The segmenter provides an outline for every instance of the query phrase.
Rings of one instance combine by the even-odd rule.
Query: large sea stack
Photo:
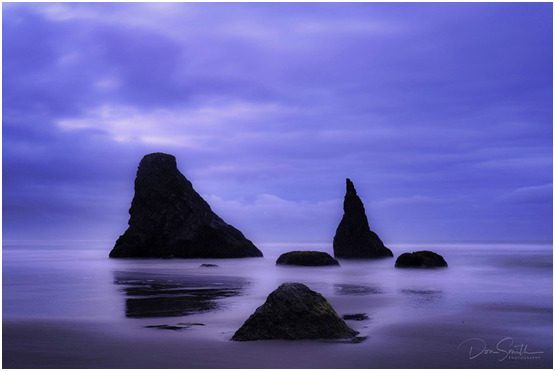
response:
[[[350,328],[321,294],[311,290],[302,283],[284,283],[269,295],[265,303],[256,310],[236,332],[231,340],[242,341],[276,339],[298,340],[303,339],[339,339],[352,338],[358,333]]]
[[[125,233],[119,237],[109,256],[115,258],[134,257],[169,258],[225,258],[258,257],[262,256],[261,251],[237,229],[226,223],[212,211],[207,202],[194,190],[192,184],[178,171],[175,156],[162,153],[153,153],[144,156],[139,165],[135,181],[135,193],[130,210],[129,226]]]
[[[344,210],[344,214],[336,232],[333,242],[334,256],[337,258],[353,258],[357,259],[366,258],[370,258],[393,257],[392,253],[383,243],[376,233],[370,230],[364,206],[361,200],[358,196],[355,188],[351,180],[346,178],[346,193],[343,206]]]

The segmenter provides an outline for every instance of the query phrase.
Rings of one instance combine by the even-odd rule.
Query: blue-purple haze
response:
[[[372,227],[388,242],[496,240],[511,241],[548,240],[552,239],[552,4],[460,4],[162,4],[126,3],[3,4],[3,240],[113,240],[126,228],[136,166],[145,153],[160,151],[175,154],[180,168],[218,213],[256,242],[331,241],[341,214],[345,177],[352,178],[365,203]]]

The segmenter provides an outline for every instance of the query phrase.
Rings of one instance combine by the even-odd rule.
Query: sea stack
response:
[[[193,188],[192,184],[178,171],[175,156],[163,153],[154,153],[144,156],[139,165],[134,186],[135,191],[130,210],[129,228],[118,239],[109,256],[113,258],[138,257],[159,258],[225,258],[258,257],[262,256],[261,251],[237,229],[226,223],[212,211],[209,205]]]
[[[376,233],[370,230],[364,206],[356,191],[353,182],[347,178],[346,181],[346,192],[343,206],[344,214],[336,232],[333,242],[334,256],[337,258],[352,258],[357,259],[372,258],[393,257],[392,252],[386,247]]]
[[[306,285],[299,283],[284,283],[269,295],[265,303],[257,309],[233,335],[232,340],[241,341],[276,339],[296,340],[305,339],[338,339],[353,338],[358,333],[350,328],[321,294],[311,290]]]

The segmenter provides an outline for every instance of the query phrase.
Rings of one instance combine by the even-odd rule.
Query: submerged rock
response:
[[[279,265],[287,265],[310,266],[328,266],[333,265],[338,266],[339,262],[327,253],[318,251],[292,251],[283,254],[277,259],[276,264]]]
[[[343,206],[344,210],[344,214],[336,232],[333,242],[334,256],[337,258],[371,258],[392,257],[393,253],[383,243],[376,233],[370,230],[364,206],[357,194],[354,185],[351,180],[346,178],[346,193]]]
[[[404,253],[399,256],[396,261],[395,267],[400,268],[430,268],[447,267],[448,265],[442,256],[438,254],[431,251],[418,251],[416,252],[408,253]]]
[[[231,340],[242,341],[272,339],[286,339],[290,340],[307,339],[334,339],[353,338],[357,333],[346,324],[339,316],[323,296],[300,283],[285,283],[269,295],[265,303],[256,310],[236,332]]]
[[[199,266],[201,268],[215,268],[220,266],[216,264],[204,263]]]
[[[261,251],[237,229],[226,223],[212,211],[207,202],[194,190],[192,184],[178,171],[175,156],[161,153],[153,153],[143,157],[139,165],[135,181],[135,193],[130,210],[129,228],[117,240],[109,256],[115,258],[129,257],[178,258],[223,258],[262,257]]]

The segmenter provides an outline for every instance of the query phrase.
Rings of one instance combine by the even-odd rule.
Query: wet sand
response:
[[[318,341],[303,341],[299,342],[273,341],[249,342],[215,341],[201,337],[183,337],[181,332],[154,330],[146,331],[114,330],[114,324],[93,322],[43,321],[9,321],[3,324],[4,345],[3,354],[3,367],[8,368],[236,368],[468,368],[552,368],[552,348],[542,348],[525,338],[529,351],[543,349],[544,353],[537,355],[537,359],[500,360],[504,355],[483,355],[470,360],[466,349],[458,349],[461,339],[473,338],[475,334],[484,332],[484,328],[460,323],[442,324],[433,327],[414,325],[391,325],[373,333],[362,343],[352,344]],[[492,345],[503,337],[503,329],[488,328],[489,336],[485,339]],[[202,328],[190,328],[182,331],[202,332]],[[524,340],[516,337],[515,342]]]

